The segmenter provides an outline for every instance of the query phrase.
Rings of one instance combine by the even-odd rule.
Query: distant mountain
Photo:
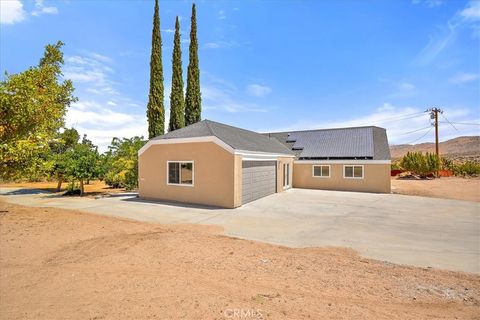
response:
[[[455,158],[476,159],[480,158],[480,136],[464,136],[438,143],[440,155],[450,158]],[[435,152],[435,143],[422,143],[411,145],[407,144],[397,145],[391,145],[390,148],[392,160],[403,157],[408,151],[423,152]]]

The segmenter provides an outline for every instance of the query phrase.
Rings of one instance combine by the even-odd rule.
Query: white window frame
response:
[[[331,166],[329,165],[323,164],[320,164],[316,165],[312,165],[312,177],[317,178],[331,178]],[[327,176],[317,176],[313,173],[315,173],[315,167],[329,167],[329,175]],[[323,175],[323,170],[321,170],[321,171]]]
[[[364,165],[359,165],[351,164],[349,165],[343,165],[343,178],[346,179],[353,179],[360,180],[364,179],[365,174],[364,169]],[[346,167],[351,167],[353,168],[352,172],[354,176],[354,171],[355,167],[361,167],[362,169],[362,176],[360,177],[346,177],[345,175],[345,171]]]
[[[195,168],[195,164],[193,160],[189,161],[180,161],[182,160],[177,161],[171,160],[172,161],[167,161],[166,172],[166,184],[168,185],[175,186],[190,187],[194,187]],[[192,165],[192,183],[190,184],[182,184],[181,181],[181,164],[185,164],[183,163],[191,163]],[[170,183],[169,180],[169,164],[171,163],[179,163],[180,165],[179,179],[179,183]]]

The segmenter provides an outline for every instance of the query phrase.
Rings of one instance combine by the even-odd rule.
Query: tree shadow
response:
[[[44,190],[38,189],[26,189],[21,188],[23,189],[15,189],[13,190],[0,193],[2,195],[34,195],[41,194],[50,195],[51,193],[51,191]]]

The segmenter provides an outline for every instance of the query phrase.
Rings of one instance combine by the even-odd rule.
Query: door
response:
[[[276,161],[242,161],[242,204],[244,204],[261,198],[267,196],[276,192]]]

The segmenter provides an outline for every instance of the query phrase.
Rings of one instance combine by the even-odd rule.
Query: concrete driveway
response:
[[[480,273],[480,203],[388,194],[375,194],[296,189],[267,197],[233,210],[209,208],[143,201],[136,198],[136,194],[126,194],[98,199],[88,198],[67,198],[38,191],[3,188],[0,193],[5,201],[30,206],[46,206],[81,210],[98,214],[162,223],[193,223],[221,225],[225,230],[225,234],[242,238],[261,241],[293,247],[334,246],[349,247],[354,249],[364,256],[396,263],[461,271]]]

